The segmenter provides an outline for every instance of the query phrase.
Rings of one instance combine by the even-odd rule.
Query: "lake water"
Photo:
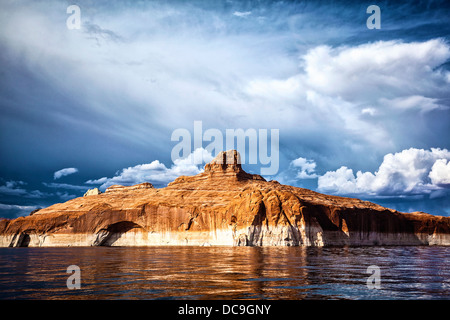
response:
[[[289,247],[97,247],[73,248],[0,248],[0,299],[290,299],[450,299],[450,247],[334,247],[317,248]],[[81,270],[80,289],[68,290],[66,282],[71,275],[66,272],[69,265],[77,265]],[[367,285],[368,274],[366,269],[374,264],[380,268],[380,289],[369,289]]]

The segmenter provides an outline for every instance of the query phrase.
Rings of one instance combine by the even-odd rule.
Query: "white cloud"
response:
[[[250,11],[242,12],[236,11],[232,14],[235,16],[239,17],[244,18],[252,14],[252,12]]]
[[[392,101],[398,108],[409,108],[425,105],[427,109],[437,107],[437,100],[432,96],[446,91],[442,87],[443,83],[449,83],[449,72],[443,71],[438,68],[450,58],[450,46],[444,41],[440,39],[433,39],[423,42],[381,41],[354,46],[344,46],[334,47],[323,45],[312,48],[300,56],[301,63],[299,72],[286,78],[256,78],[249,82],[246,91],[250,94],[268,97],[287,95],[300,97],[302,92],[309,90],[332,97],[340,97],[344,100],[354,102],[373,101],[380,97],[387,97],[382,102],[389,101],[389,96],[393,96]]]
[[[338,95],[350,101],[370,99],[375,94],[395,93],[396,95],[409,96],[411,92],[434,91],[440,91],[441,80],[445,80],[446,74],[434,69],[450,59],[450,48],[445,42],[439,39],[433,39],[423,42],[404,43],[400,41],[380,41],[352,47],[343,46],[335,48],[328,46],[319,46],[311,50],[303,56],[304,68],[306,73],[305,82],[312,88],[320,92],[332,95]]]
[[[90,184],[103,184],[107,182],[108,182],[109,179],[106,177],[101,177],[103,178],[96,179],[92,179],[85,182],[85,183]]]
[[[301,157],[299,157],[291,162],[291,165],[296,168],[299,168],[300,171],[297,172],[297,176],[295,176],[299,179],[311,179],[316,178],[319,176],[315,173],[316,163],[312,160],[311,160]]]
[[[199,163],[199,159],[203,159],[203,162],[210,162],[213,158],[211,154],[202,148],[198,148],[185,158],[175,160],[173,165],[168,169],[164,164],[157,160],[150,163],[137,165],[135,166],[122,169],[117,175],[111,178],[104,177],[99,179],[86,181],[87,184],[101,184],[100,189],[104,190],[110,186],[115,184],[124,185],[132,185],[145,182],[149,182],[153,184],[166,184],[174,180],[181,175],[195,175],[203,171],[203,169],[195,163]]]
[[[450,167],[447,163],[450,158],[450,152],[446,149],[437,149],[433,148],[429,150],[411,148],[394,154],[387,154],[376,172],[366,172],[358,171],[355,176],[352,169],[346,167],[342,167],[335,171],[329,171],[318,179],[318,190],[322,192],[330,192],[338,194],[357,194],[380,195],[408,195],[429,193],[440,188],[439,184],[446,184],[450,175]]]
[[[344,193],[348,193],[348,190],[354,191],[355,187],[356,180],[352,169],[343,166],[335,171],[327,171],[324,175],[319,177],[318,182],[318,190],[325,192],[333,192],[339,194]]]
[[[367,114],[371,116],[377,115],[375,114],[377,113],[376,109],[372,108],[368,107],[370,108],[365,108],[361,110],[361,113],[363,114]]]
[[[446,98],[450,84],[448,80],[449,72],[439,67],[450,58],[450,46],[443,39],[434,39],[422,42],[382,41],[354,46],[343,46],[333,47],[325,45],[315,47],[300,55],[300,68],[288,77],[257,77],[248,82],[244,89],[248,96],[260,100],[261,105],[277,106],[284,114],[284,129],[298,136],[308,136],[319,127],[326,140],[330,140],[330,136],[350,144],[351,148],[373,150],[382,154],[395,147],[400,140],[404,144],[414,144],[413,136],[406,133],[410,128],[400,120],[407,112],[413,121],[423,121],[424,112],[448,110]],[[314,133],[317,140],[322,137]]]
[[[438,103],[438,99],[432,98],[428,98],[423,96],[415,95],[410,96],[394,98],[395,99],[389,99],[381,98],[380,103],[388,107],[396,108],[402,110],[418,110],[422,112],[428,112],[437,109],[447,109],[449,108]]]
[[[54,173],[54,179],[60,179],[61,177],[76,173],[79,170],[76,168],[66,168],[59,170],[55,172]]]
[[[429,176],[433,184],[438,185],[446,185],[444,184],[450,185],[450,162],[447,157],[447,159],[438,159],[433,165],[429,174]]]

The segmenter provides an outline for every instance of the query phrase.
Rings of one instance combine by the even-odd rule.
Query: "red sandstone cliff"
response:
[[[325,195],[308,190],[266,181],[260,176],[246,173],[238,162],[239,155],[235,150],[220,153],[211,163],[206,165],[203,173],[189,177],[183,176],[161,189],[156,189],[149,183],[130,187],[112,186],[103,193],[78,198],[37,211],[32,215],[11,220],[0,220],[0,246],[49,246],[146,245],[249,245],[276,246],[371,245],[450,245],[450,218],[420,213],[401,213],[369,202],[356,199]]]

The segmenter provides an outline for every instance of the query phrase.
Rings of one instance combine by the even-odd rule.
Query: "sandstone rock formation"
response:
[[[122,192],[139,189],[145,189],[154,188],[152,184],[147,182],[139,184],[133,186],[129,186],[113,185],[109,187],[105,190],[106,193],[113,192]]]
[[[356,199],[325,195],[306,189],[283,185],[275,181],[266,181],[260,176],[246,173],[239,162],[239,154],[234,150],[220,153],[213,161],[205,166],[205,171],[195,176],[181,176],[164,188],[156,189],[149,183],[130,187],[112,186],[104,193],[78,198],[37,211],[31,216],[0,220],[0,246],[128,246],[151,245],[212,245],[245,246],[300,246],[349,245],[450,245],[450,218],[437,216],[419,212],[411,213],[401,213],[369,202]]]
[[[84,195],[84,197],[88,196],[101,194],[101,191],[97,188],[93,188],[95,189],[89,189]]]

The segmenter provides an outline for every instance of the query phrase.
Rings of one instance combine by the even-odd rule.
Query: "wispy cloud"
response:
[[[34,190],[30,191],[26,189],[22,186],[26,185],[26,183],[22,181],[7,181],[4,185],[0,186],[0,194],[4,194],[5,195],[29,198],[36,198],[34,199],[43,198],[50,195],[39,190]]]
[[[67,193],[69,192],[56,192],[56,194],[58,197],[64,201],[67,201],[75,198],[79,196],[72,194]]]
[[[73,174],[78,172],[78,169],[76,168],[66,168],[59,170],[55,172],[54,173],[54,178],[55,180],[65,176]]]
[[[33,211],[39,208],[38,206],[31,206],[12,204],[6,204],[0,203],[0,210],[13,212],[15,217],[26,215],[30,214]]]
[[[87,34],[89,39],[93,39],[96,41],[97,45],[100,45],[102,41],[112,41],[116,42],[119,41],[123,41],[122,37],[116,33],[111,30],[105,29],[94,23],[88,22],[90,21],[86,21],[84,22],[83,23],[83,31]]]
[[[233,14],[233,15],[238,17],[243,18],[247,17],[253,13],[250,11],[243,12],[237,11],[236,10]]]
[[[43,182],[42,184],[45,186],[49,188],[62,189],[78,190],[81,191],[89,189],[87,188],[89,187],[79,185],[75,185],[63,183],[51,183]]]

